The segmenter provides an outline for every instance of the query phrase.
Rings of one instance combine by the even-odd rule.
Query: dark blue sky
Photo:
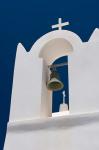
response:
[[[62,17],[64,21],[68,21],[70,22],[70,26],[64,28],[70,30],[76,33],[81,37],[83,41],[87,41],[89,38],[91,34],[96,27],[99,27],[99,1],[97,0],[64,0],[59,1],[57,0],[49,0],[51,1],[45,0],[30,0],[26,1],[20,0],[15,1],[13,0],[1,0],[0,3],[0,150],[4,149],[3,148],[3,144],[5,135],[6,128],[6,124],[8,120],[10,104],[11,94],[12,81],[14,64],[15,57],[16,51],[16,47],[19,42],[22,42],[26,49],[29,50],[35,41],[41,36],[47,32],[51,31],[51,25],[57,23],[57,18]]]

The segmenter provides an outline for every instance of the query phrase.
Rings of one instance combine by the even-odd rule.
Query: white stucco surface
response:
[[[99,43],[99,28],[97,28],[93,31],[92,35],[89,40],[91,42],[95,42]]]
[[[33,121],[33,120],[21,123],[17,123],[13,125],[9,125],[8,131],[9,131],[6,138],[7,138],[4,150],[22,150],[20,149],[29,150],[34,150],[32,149],[41,150],[67,150],[65,149],[72,150],[99,150],[99,113],[94,113],[96,114],[82,115],[78,115],[66,117],[61,117],[54,119],[56,118],[40,121]]]
[[[85,42],[87,43],[82,43],[84,44],[73,52],[69,57],[69,62],[68,60],[69,66],[69,93],[70,111],[72,113],[89,112],[98,111],[99,109],[99,43],[95,42]]]

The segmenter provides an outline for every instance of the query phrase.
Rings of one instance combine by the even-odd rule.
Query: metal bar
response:
[[[48,68],[54,68],[61,67],[69,64],[66,62],[63,63],[50,65],[49,64]]]

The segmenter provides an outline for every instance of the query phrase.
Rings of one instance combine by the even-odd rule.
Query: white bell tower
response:
[[[8,125],[6,140],[4,150],[34,150],[32,149],[41,150],[65,150],[66,148],[69,150],[79,149],[83,150],[83,148],[88,150],[99,149],[99,143],[97,139],[99,139],[99,134],[97,134],[99,131],[99,68],[99,29],[95,30],[95,31],[88,42],[83,42],[78,35],[70,31],[62,30],[63,26],[69,25],[69,22],[62,23],[61,17],[58,24],[51,27],[59,30],[55,30],[48,33],[39,38],[33,45],[30,51],[27,52],[21,43],[18,44],[15,63],[11,104],[10,119]],[[68,56],[69,85],[69,112],[68,116],[52,117],[52,92],[47,89],[46,82],[49,76],[49,71],[48,66],[53,64],[54,61],[63,56]],[[65,94],[63,91],[63,103],[60,108],[60,110],[64,110],[64,102]],[[95,146],[92,142],[96,143],[96,148]],[[89,145],[88,139],[91,140]],[[89,138],[92,136],[93,140]]]
[[[22,120],[31,118],[52,117],[52,92],[47,89],[46,83],[48,80],[50,72],[48,66],[52,64],[55,60],[63,56],[68,56],[68,61],[69,81],[69,109],[70,113],[81,113],[94,111],[98,110],[98,106],[99,104],[98,100],[95,95],[99,96],[98,85],[98,77],[99,73],[98,69],[98,51],[95,44],[93,46],[92,42],[83,43],[79,37],[79,36],[72,32],[71,31],[63,30],[62,29],[63,26],[69,25],[69,22],[62,23],[62,19],[60,17],[58,25],[52,25],[52,28],[57,28],[59,29],[46,34],[36,41],[29,52],[26,51],[22,44],[18,44],[15,64],[12,93],[11,106],[10,121],[17,120]]]
[[[63,56],[67,56],[73,52],[73,45],[77,45],[82,42],[81,41],[79,37],[75,34],[69,31],[63,30],[62,31],[62,26],[68,25],[68,22],[64,23],[61,23],[61,19],[59,19],[59,24],[57,25],[52,26],[52,28],[54,28],[58,27],[59,29],[46,34],[34,43],[33,47],[31,48],[30,52],[26,52],[26,51],[22,44],[18,44],[16,58],[15,68],[14,72],[13,85],[12,95],[11,106],[10,121],[17,120],[22,120],[35,117],[37,118],[44,117],[48,117],[52,116],[52,92],[47,89],[46,84],[49,74],[49,70],[48,66],[52,64],[55,60]]]

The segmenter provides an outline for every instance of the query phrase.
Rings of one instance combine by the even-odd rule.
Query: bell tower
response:
[[[46,148],[54,150],[66,149],[70,150],[74,149],[78,150],[84,147],[85,145],[85,149],[95,149],[95,143],[96,145],[96,150],[99,145],[99,141],[98,143],[99,135],[97,134],[99,131],[99,73],[99,34],[99,29],[95,31],[95,32],[88,42],[83,42],[78,35],[70,31],[62,30],[62,26],[70,24],[68,22],[64,23],[59,18],[59,24],[51,26],[54,28],[58,28],[58,30],[55,30],[48,33],[39,38],[33,45],[30,51],[28,53],[20,42],[18,45],[16,56],[14,72],[12,93],[11,104],[10,119],[8,125],[6,140],[4,150],[18,150],[22,149],[27,150],[33,150],[34,146],[38,150],[46,150]],[[51,73],[49,68],[53,67],[53,62],[59,58],[64,56],[68,56],[68,62],[69,84],[69,115],[64,117],[52,117],[52,93],[53,87],[51,86],[50,73]],[[60,106],[60,110],[64,113],[68,108],[64,102],[66,94],[64,90],[61,94],[62,94],[63,98],[63,102]],[[56,81],[53,85],[62,84]],[[91,142],[90,146],[89,142],[90,137],[93,137]],[[50,86],[50,91],[47,86],[48,82]],[[54,78],[55,77],[57,79],[55,74]]]
[[[62,23],[62,19],[59,19],[59,24],[51,26],[53,27],[51,28],[58,28],[58,30],[55,30],[46,34],[37,40],[33,45],[30,51],[31,52],[26,52],[26,51],[22,44],[18,44],[15,65],[13,83],[12,98],[11,103],[10,120],[17,120],[35,117],[48,117],[52,116],[52,91],[48,90],[46,83],[48,80],[50,76],[50,71],[49,66],[51,66],[55,60],[63,56],[67,56],[72,54],[74,50],[81,41],[79,37],[75,34],[71,32],[66,30],[62,30],[62,27],[69,24],[68,22]]]

